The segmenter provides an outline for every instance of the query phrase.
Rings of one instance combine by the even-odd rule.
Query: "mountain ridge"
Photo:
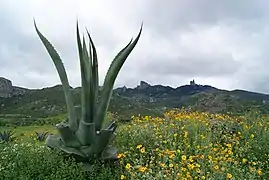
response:
[[[132,115],[136,114],[147,115],[152,115],[160,116],[168,109],[185,107],[189,109],[217,113],[224,113],[231,112],[235,114],[239,114],[249,110],[250,109],[256,109],[264,113],[269,113],[269,95],[260,93],[241,90],[224,90],[208,85],[198,85],[192,80],[189,85],[184,85],[174,88],[169,86],[157,85],[151,85],[144,81],[140,81],[140,84],[133,88],[127,88],[126,86],[114,88],[109,109],[111,112],[122,116],[122,119],[126,119]],[[43,117],[54,116],[60,113],[66,113],[66,106],[63,91],[61,85],[56,85],[51,87],[47,87],[40,89],[25,89],[24,87],[20,93],[16,93],[11,96],[0,97],[0,114],[17,114],[35,117]],[[71,90],[75,105],[80,105],[80,94],[81,87],[70,88]],[[6,89],[10,89],[10,87],[5,86]]]
[[[150,87],[164,87],[168,88],[173,89],[173,90],[182,88],[186,86],[200,86],[206,87],[219,90],[222,91],[239,92],[246,93],[250,93],[264,95],[268,95],[269,97],[269,94],[265,93],[258,92],[247,90],[239,89],[235,89],[231,90],[221,89],[214,87],[210,85],[204,85],[196,84],[194,80],[190,81],[190,84],[188,85],[183,85],[175,87],[160,85],[162,84],[156,84],[152,85],[141,79],[140,84],[133,88],[124,86],[115,88],[112,90],[116,90],[124,88],[131,89],[141,88]],[[4,81],[9,81],[10,83],[10,85],[13,90],[14,91],[19,93],[14,93],[14,95],[21,94],[25,92],[23,91],[33,91],[45,89],[50,88],[61,87],[61,84],[57,84],[52,86],[37,88],[31,88],[16,86],[12,85],[12,81],[4,77],[0,77],[0,98],[1,96],[1,91],[3,91],[5,90],[3,86],[4,83],[7,83]],[[74,87],[70,86],[71,90],[72,89],[80,88],[80,86]]]

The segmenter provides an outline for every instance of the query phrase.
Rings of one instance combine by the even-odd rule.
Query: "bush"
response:
[[[56,152],[44,146],[36,145],[28,143],[16,144],[6,144],[0,144],[0,179],[11,180],[39,179],[45,180],[58,179],[56,180],[67,179],[107,179],[117,179],[118,169],[114,167],[106,167],[96,164],[93,168],[93,172],[85,172],[81,164],[77,163],[71,158],[64,157],[60,152]]]

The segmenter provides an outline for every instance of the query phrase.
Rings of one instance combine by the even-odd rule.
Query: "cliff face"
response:
[[[1,77],[0,78],[0,97],[1,97],[5,98],[10,97],[12,96],[13,92],[12,82],[9,80],[5,78]]]
[[[0,98],[6,98],[18,95],[23,94],[27,91],[27,89],[19,87],[13,86],[11,81],[3,77],[0,77]]]

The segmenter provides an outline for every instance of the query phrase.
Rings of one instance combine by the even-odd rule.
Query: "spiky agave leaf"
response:
[[[114,160],[118,159],[117,155],[118,149],[116,147],[112,146],[107,146],[103,152],[101,158],[104,160]]]
[[[52,148],[56,149],[61,150],[69,154],[74,154],[84,158],[87,156],[84,153],[79,150],[75,148],[66,146],[66,144],[64,143],[59,135],[49,135],[46,140],[46,144],[51,148]]]
[[[84,121],[87,119],[88,104],[90,104],[86,101],[89,101],[90,85],[89,87],[90,80],[89,63],[87,62],[88,60],[86,56],[85,49],[85,41],[83,36],[83,47],[81,41],[79,32],[78,21],[77,23],[77,43],[79,55],[80,64],[81,72],[81,88],[82,86],[81,95],[81,120]]]
[[[84,121],[80,121],[79,128],[77,132],[76,131],[76,136],[81,144],[82,145],[90,145],[94,143],[95,143],[95,135],[96,137],[95,132],[96,132],[95,129],[95,124],[93,123],[89,123]]]
[[[87,85],[86,83],[87,89],[87,93],[86,91],[87,97],[85,97],[85,122],[90,123],[94,122],[93,121],[93,107],[95,104],[94,99],[92,97],[93,92],[92,85],[92,60],[90,55],[89,57],[89,52],[88,54],[86,43],[84,38],[83,41],[83,49],[84,61],[86,65],[86,68],[85,68],[87,75]]]
[[[79,140],[82,145],[88,145],[92,144],[95,136],[95,125],[93,122],[93,116],[95,104],[95,100],[94,95],[95,95],[95,91],[93,83],[96,81],[92,81],[93,74],[92,74],[95,68],[96,67],[92,67],[93,61],[92,63],[91,44],[90,42],[89,47],[89,53],[88,53],[85,40],[83,36],[83,47],[81,44],[78,25],[77,26],[77,40],[80,59],[81,70],[82,86],[82,118],[79,125],[79,128],[76,134]],[[94,57],[96,57],[96,52],[94,52]]]
[[[81,112],[82,114],[81,110],[82,112],[81,108],[82,110],[81,105],[77,105],[76,107],[75,105],[75,111],[77,118],[77,123],[79,124],[81,117]]]
[[[37,28],[35,20],[34,21],[34,25],[37,33],[39,37],[44,45],[50,56],[56,68],[61,81],[64,93],[67,106],[69,123],[70,129],[74,132],[78,129],[77,118],[76,120],[75,110],[71,94],[70,87],[65,69],[61,59],[57,52],[52,45],[42,33]]]
[[[92,117],[90,118],[94,118],[95,117],[96,109],[96,105],[98,96],[99,86],[99,80],[98,65],[98,61],[96,49],[92,39],[87,29],[86,28],[89,40],[90,54],[92,53],[91,60],[92,58],[92,65],[91,70],[92,68],[91,90],[92,94],[91,95],[92,102],[91,107],[93,108],[92,111]],[[92,47],[92,52],[91,50]]]
[[[44,141],[47,136],[49,132],[48,131],[44,132],[36,132],[35,130],[36,137],[38,141]]]
[[[66,146],[73,147],[79,147],[81,145],[74,133],[72,132],[68,125],[68,124],[62,122],[62,123],[57,124],[56,127],[62,140]]]
[[[98,105],[95,121],[96,125],[96,130],[100,130],[106,114],[112,93],[113,88],[115,80],[122,66],[129,55],[137,43],[140,37],[142,30],[143,25],[142,23],[139,33],[135,39],[133,43],[131,39],[129,44],[119,52],[112,62],[106,75],[104,83],[102,92],[101,93],[101,97],[100,101]]]
[[[115,121],[112,121],[104,130],[103,128],[97,136],[96,134],[96,142],[98,142],[94,144],[94,152],[98,155],[102,155],[99,153],[102,153],[109,144],[115,137],[115,132],[117,125],[116,127]]]
[[[13,138],[14,132],[10,130],[8,131],[6,131],[0,132],[0,143],[1,141],[8,142],[13,140]]]

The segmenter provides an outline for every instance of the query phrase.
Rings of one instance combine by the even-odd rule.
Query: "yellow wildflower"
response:
[[[187,158],[186,155],[182,155],[181,158],[184,162]]]
[[[172,158],[170,159],[174,158],[175,154],[171,154],[170,156],[169,154],[169,158]]]
[[[161,167],[163,167],[163,168],[167,166],[163,163],[160,163]]]
[[[187,165],[189,169],[194,169],[195,166],[193,164],[189,164]]]
[[[232,177],[232,174],[228,173],[227,173],[226,177],[229,179],[233,178]]]
[[[122,180],[126,179],[126,176],[123,175],[122,174],[120,179]]]
[[[247,161],[247,159],[245,158],[244,159],[243,157],[242,162],[244,165]]]
[[[130,163],[127,163],[125,167],[128,171],[131,167]]]
[[[188,134],[188,131],[184,131],[184,138],[187,138]]]
[[[140,167],[138,170],[141,172],[145,172],[147,169],[147,167]]]
[[[261,169],[258,169],[257,173],[259,174],[257,175],[262,175],[263,174]]]
[[[117,158],[121,158],[126,156],[122,153],[121,153],[117,155]]]

